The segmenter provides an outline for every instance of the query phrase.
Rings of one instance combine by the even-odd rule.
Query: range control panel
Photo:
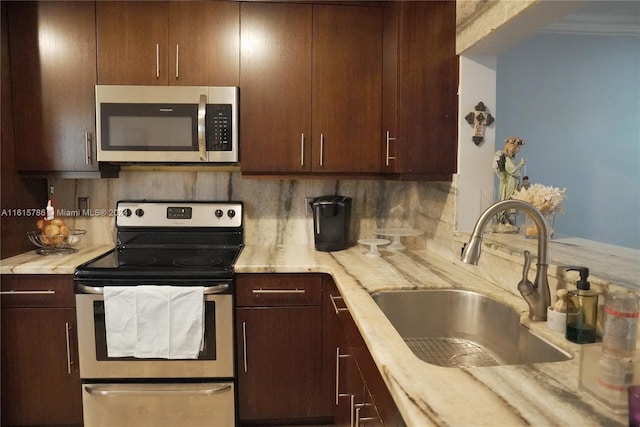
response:
[[[116,215],[116,227],[241,227],[243,218],[243,202],[227,202],[205,201],[201,202],[187,201],[164,201],[160,202],[150,201],[118,201]]]

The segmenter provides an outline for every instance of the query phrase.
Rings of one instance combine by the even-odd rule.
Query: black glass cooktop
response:
[[[168,247],[157,247],[116,248],[78,267],[75,273],[77,279],[96,281],[109,279],[113,280],[122,279],[152,279],[156,281],[179,279],[216,279],[232,277],[235,263],[243,246],[199,247],[188,247],[182,246]]]

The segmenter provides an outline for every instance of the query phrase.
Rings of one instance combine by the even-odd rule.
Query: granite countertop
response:
[[[104,253],[113,248],[113,245],[90,245],[88,246],[79,246],[77,252],[72,254],[56,255],[40,255],[34,250],[8,258],[0,260],[0,274],[74,274],[76,267]]]
[[[324,272],[332,275],[404,419],[408,426],[448,425],[505,426],[529,425],[548,426],[572,425],[589,426],[627,425],[626,414],[616,414],[578,389],[581,346],[565,340],[562,334],[550,330],[544,322],[531,322],[527,317],[528,307],[523,299],[471,273],[456,262],[445,259],[426,250],[395,252],[380,249],[382,257],[367,257],[363,246],[358,246],[342,251],[328,253],[315,251],[313,246],[282,246],[278,247],[246,246],[236,265],[236,272]],[[420,288],[459,288],[475,290],[512,305],[522,313],[522,322],[535,333],[574,355],[570,361],[530,365],[471,368],[447,368],[424,363],[413,354],[370,296],[375,291]]]
[[[580,346],[566,341],[562,335],[547,328],[545,322],[532,322],[527,318],[528,307],[523,299],[478,276],[455,261],[443,258],[425,249],[393,252],[380,249],[382,257],[368,257],[362,245],[336,252],[319,252],[311,245],[255,246],[247,245],[234,267],[237,273],[314,272],[327,273],[332,275],[404,419],[408,426],[449,425],[508,426],[525,425],[548,426],[572,425],[591,426],[627,425],[626,414],[616,414],[591,397],[579,392]],[[374,291],[419,288],[461,288],[475,290],[512,305],[522,313],[522,322],[535,333],[575,356],[570,361],[541,364],[471,368],[446,368],[424,363],[411,352],[370,296]],[[40,256],[34,251],[0,261],[0,274],[72,274],[76,266],[110,249],[108,245],[82,248],[75,254],[60,257]]]

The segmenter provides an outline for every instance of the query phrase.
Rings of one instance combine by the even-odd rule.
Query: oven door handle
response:
[[[90,286],[82,284],[76,284],[76,288],[77,292],[85,294],[97,294],[99,295],[104,293],[104,287],[98,286]],[[229,290],[229,284],[224,284],[204,287],[203,293],[206,295],[222,293]]]
[[[84,389],[88,394],[105,397],[118,396],[153,395],[167,396],[170,395],[203,395],[207,396],[227,391],[232,388],[231,384],[225,384],[217,386],[208,385],[199,387],[195,384],[190,389],[176,389],[170,385],[163,386],[161,385],[150,385],[147,387],[137,387],[134,389],[127,389],[125,384],[121,386],[90,384],[85,384]]]

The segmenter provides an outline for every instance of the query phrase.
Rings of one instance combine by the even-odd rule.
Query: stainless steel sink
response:
[[[510,306],[492,299],[482,294],[471,291],[448,289],[435,290],[403,290],[378,292],[371,295],[412,351],[425,362],[446,367],[512,365],[562,361],[571,359],[571,355],[534,334],[520,323],[520,314]]]

